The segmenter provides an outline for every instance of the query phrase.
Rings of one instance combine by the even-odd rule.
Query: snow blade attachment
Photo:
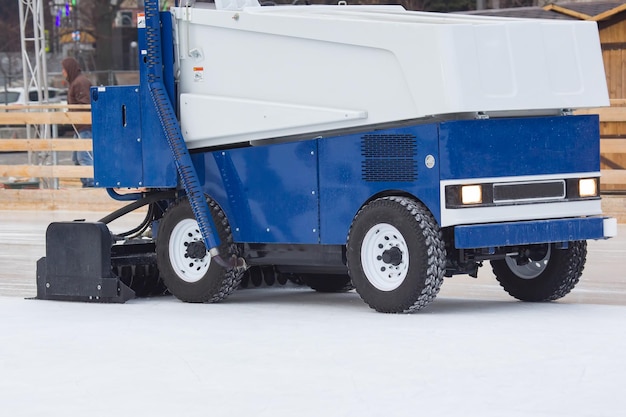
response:
[[[37,299],[77,301],[108,303],[123,303],[135,297],[135,293],[112,272],[111,263],[111,254],[112,240],[111,235],[106,225],[102,223],[78,222],[56,222],[49,225],[46,234],[46,257],[40,259],[37,263]]]

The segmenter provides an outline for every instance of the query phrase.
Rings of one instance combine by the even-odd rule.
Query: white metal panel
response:
[[[206,126],[210,126],[212,137],[210,145],[218,145],[232,143],[231,135],[255,135],[260,133],[269,136],[283,135],[292,132],[296,132],[301,128],[309,128],[313,130],[320,130],[348,120],[367,119],[367,112],[356,110],[325,108],[264,101],[195,94],[182,94],[180,98],[181,116],[181,123],[183,127],[184,136],[187,141],[200,141],[206,138]],[[202,123],[194,122],[202,119]]]
[[[256,7],[234,12],[199,7],[172,9],[177,20],[180,66],[180,93],[211,97],[205,104],[215,103],[221,96],[225,101],[281,103],[272,117],[271,129],[254,130],[259,111],[248,112],[233,106],[212,108],[219,120],[238,120],[229,126],[213,127],[207,117],[197,117],[199,110],[182,117],[183,131],[199,133],[186,138],[190,147],[197,147],[368,125],[447,114],[482,112],[552,112],[564,108],[598,107],[608,105],[608,97],[596,24],[592,22],[571,22],[523,19],[504,19],[408,12],[397,6],[298,6],[294,7]],[[292,119],[293,113],[287,109],[345,109],[366,113],[367,117],[352,117],[320,123],[318,112],[310,111],[311,122],[306,122],[306,114],[299,112],[297,124]]]

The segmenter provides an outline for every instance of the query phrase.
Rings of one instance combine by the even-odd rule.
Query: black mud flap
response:
[[[40,259],[37,263],[37,299],[76,301],[108,303],[123,303],[135,297],[135,293],[112,272],[111,261],[112,238],[110,232],[105,224],[101,223],[79,222],[58,222],[49,224],[46,234],[46,257]]]

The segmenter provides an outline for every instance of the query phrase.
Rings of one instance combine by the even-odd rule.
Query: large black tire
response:
[[[379,312],[392,313],[410,313],[423,308],[435,298],[443,281],[446,262],[446,254],[441,231],[429,210],[420,203],[406,197],[386,197],[372,201],[361,209],[357,214],[350,229],[347,244],[347,260],[350,277],[360,296],[369,306]]]
[[[236,269],[226,270],[216,262],[212,261],[204,245],[200,230],[194,216],[189,201],[185,198],[175,203],[167,210],[160,223],[156,244],[157,264],[162,278],[169,291],[180,300],[187,302],[216,302],[224,299],[239,286],[242,273]],[[230,227],[223,211],[213,200],[207,199],[209,206],[221,243],[219,247],[220,254],[225,258],[237,253],[237,248],[233,241]]]
[[[345,274],[331,274],[327,275],[309,274],[300,274],[300,277],[305,284],[315,291],[325,293],[329,293],[346,292],[354,289],[349,275]]]
[[[556,300],[568,294],[578,282],[583,270],[586,261],[587,247],[586,241],[569,242],[567,249],[557,249],[554,244],[545,245],[543,251],[527,264],[518,266],[515,258],[509,257],[504,260],[495,260],[491,261],[493,272],[502,287],[512,296],[522,301],[539,302]]]

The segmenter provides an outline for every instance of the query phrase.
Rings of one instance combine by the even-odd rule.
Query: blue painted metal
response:
[[[599,153],[599,124],[597,115],[583,116],[551,117],[455,121],[440,123],[440,168],[442,180],[455,179],[531,175],[542,175],[581,172],[595,172],[600,170]]]
[[[94,158],[94,182],[97,187],[140,187],[143,181],[142,158],[142,144],[136,139],[141,137],[142,132],[138,87],[134,86],[103,87],[92,87],[91,91],[92,107],[92,123]]]
[[[150,82],[149,78],[151,61],[148,60],[147,28],[142,28],[138,30],[138,41],[140,54],[139,59],[140,84],[141,124],[142,133],[140,137],[144,156],[142,161],[143,169],[143,186],[154,188],[169,188],[176,187],[178,182],[175,163],[164,132],[161,126],[157,110],[153,104],[150,89]],[[160,65],[152,71],[162,72],[162,76],[166,85],[173,84],[173,65]],[[173,85],[166,89],[172,105],[175,105],[169,90],[173,89]],[[164,48],[169,51],[173,44],[169,43],[170,47]],[[167,35],[171,43],[172,34]],[[169,16],[164,20],[170,20]],[[164,54],[170,56],[169,52]]]
[[[460,249],[481,248],[544,243],[594,239],[600,239],[604,237],[603,228],[603,217],[591,217],[589,218],[555,219],[535,221],[511,222],[488,224],[454,226],[455,247]]]
[[[121,194],[115,191],[114,187],[110,187],[108,188],[107,189],[107,194],[112,198],[119,201],[134,201],[139,199],[143,197],[143,193],[135,193]]]
[[[432,169],[425,166],[426,155],[432,155],[438,161],[438,138],[437,123],[403,128],[390,129],[338,137],[332,137],[319,140],[319,161],[321,242],[325,244],[345,244],[349,228],[358,210],[369,200],[378,195],[409,194],[421,200],[438,220],[440,219],[439,176],[438,162]],[[417,174],[416,179],[409,181],[389,181],[393,176],[387,172],[404,163],[403,158],[412,159]],[[394,138],[412,136],[417,149],[414,154],[388,152],[385,148],[385,140],[393,144]],[[380,138],[381,143],[376,143],[373,151],[366,155],[362,147],[363,141],[374,136]],[[367,164],[370,160],[375,162],[374,166],[383,167],[372,175],[366,176]]]
[[[438,217],[439,209],[439,184],[437,167],[427,169],[424,163],[427,154],[437,158],[437,124],[432,124],[357,134],[256,147],[192,154],[194,163],[205,192],[210,195],[220,204],[230,222],[235,242],[259,243],[345,244],[349,228],[356,213],[364,203],[378,195],[410,194],[420,198]],[[376,177],[364,178],[364,166],[369,157],[362,153],[362,141],[373,136],[386,140],[392,137],[412,137],[416,147],[415,155],[394,155],[391,159],[383,152],[374,158],[384,159],[392,165],[408,159],[415,163],[417,178],[411,181],[375,181]],[[381,179],[386,179],[388,172],[380,172]]]
[[[461,133],[474,140],[485,132],[485,120],[463,121],[462,126],[450,127],[454,122],[441,124],[436,123],[264,146],[193,154],[193,160],[205,192],[215,198],[224,210],[232,225],[235,241],[255,243],[298,243],[345,244],[349,228],[357,212],[367,201],[382,195],[410,195],[423,202],[439,222],[440,216],[440,176],[439,132],[442,125],[446,124],[448,144],[454,142],[471,154],[466,145],[460,143]],[[550,118],[508,120],[503,125],[494,119],[494,129],[509,129],[509,134],[533,129],[533,125],[549,123],[552,132],[544,131],[543,146],[533,143],[548,152],[563,147],[557,143],[567,137],[573,138],[572,147],[580,147],[578,133],[592,128],[595,119],[564,117],[559,120],[545,120]],[[402,181],[394,180],[381,166],[392,171],[394,166],[409,166],[416,170],[415,178]],[[402,154],[388,151],[386,142],[411,137],[415,147]],[[532,174],[554,174],[560,162],[571,170],[574,162],[568,155],[559,159],[555,158],[544,171],[534,166]],[[472,170],[462,155],[448,150],[446,163],[451,164],[451,157],[459,158],[453,165],[461,167],[456,169],[470,175]],[[499,135],[488,135],[482,138],[482,145],[488,148],[499,148],[501,139]],[[531,228],[519,233],[531,240],[552,239]],[[501,166],[498,170],[499,175],[514,176],[518,174],[516,164],[510,163],[507,171]],[[381,142],[371,149],[364,149],[364,142],[373,137],[380,138]],[[589,171],[593,158],[584,157],[577,168]],[[435,166],[428,169],[425,162],[427,155],[434,158]],[[481,175],[496,175],[490,167],[484,166]],[[499,233],[517,233],[515,228],[499,229]],[[366,174],[369,166],[377,167],[373,175]],[[568,133],[567,122],[571,122],[572,133]],[[603,237],[593,232],[588,238]],[[411,160],[412,164],[406,165],[405,159]],[[505,234],[499,239],[507,239]],[[545,158],[540,163],[546,164]]]
[[[196,169],[200,176],[204,191],[217,201],[224,211],[229,220],[235,241],[255,243],[301,243],[314,244],[319,243],[319,225],[317,169],[317,141],[311,140],[266,146],[242,148],[222,151],[192,154]]]
[[[130,187],[173,188],[177,186],[178,182],[175,164],[150,93],[147,53],[146,29],[139,29],[140,71],[140,85],[134,86],[92,87],[92,115],[94,150],[94,178],[97,187]],[[170,102],[174,96],[173,53],[169,47],[163,73],[164,82]],[[171,18],[167,12],[164,26],[169,25],[169,32],[166,36],[165,43],[172,46]]]

